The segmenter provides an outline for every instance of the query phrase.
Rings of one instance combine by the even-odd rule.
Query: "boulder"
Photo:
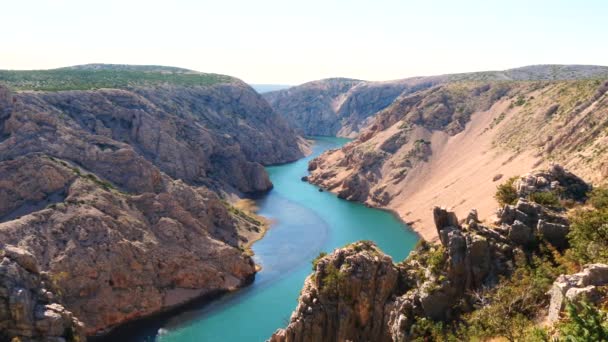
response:
[[[576,300],[584,297],[588,300],[593,301],[599,299],[597,287],[601,286],[608,285],[608,264],[591,264],[585,266],[582,272],[569,275],[561,275],[556,279],[548,293],[550,297],[550,304],[548,314],[548,321],[555,322],[560,318],[560,314],[564,308],[567,300]]]

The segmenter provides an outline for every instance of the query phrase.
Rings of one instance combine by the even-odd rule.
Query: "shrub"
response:
[[[501,206],[509,204],[515,204],[518,198],[517,191],[514,186],[514,182],[519,178],[517,177],[512,177],[505,182],[497,186],[497,191],[494,197]]]
[[[316,271],[317,263],[318,265],[319,260],[326,256],[328,254],[325,252],[320,252],[318,256],[317,257],[313,259],[312,264],[312,268],[313,272]]]
[[[575,342],[576,341],[608,341],[608,317],[605,312],[601,311],[596,307],[583,301],[578,303],[568,303],[566,307],[567,317],[567,321],[563,323],[559,326],[559,330],[562,340]]]
[[[589,210],[579,209],[570,216],[571,224],[568,237],[571,248],[569,252],[580,264],[591,262],[608,262],[608,209],[596,210]]]
[[[589,202],[594,208],[599,209],[604,209],[608,208],[608,188],[604,187],[599,187],[592,190],[589,195]]]
[[[534,192],[529,195],[529,200],[536,203],[546,206],[561,208],[560,200],[557,194],[552,191],[547,192]]]
[[[509,279],[503,279],[498,286],[482,295],[484,301],[477,310],[472,312],[467,318],[470,328],[469,335],[479,338],[490,338],[498,336],[504,337],[510,341],[522,340],[528,340],[535,316],[547,303],[546,292],[550,287],[554,280],[564,269],[554,266],[549,260],[534,257],[531,264],[527,264],[523,256],[516,260],[518,266]]]
[[[340,293],[340,289],[342,285],[344,276],[334,265],[330,263],[326,268],[324,277],[322,279],[323,286],[320,290],[326,294],[335,296]],[[347,300],[350,298],[344,298]]]

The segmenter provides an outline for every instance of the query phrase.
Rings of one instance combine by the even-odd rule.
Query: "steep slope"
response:
[[[347,79],[330,79],[311,82],[283,90],[263,94],[275,110],[284,116],[305,135],[324,135],[354,137],[370,122],[372,116],[389,105],[400,95],[406,95],[436,85],[454,82],[473,81],[500,81],[567,80],[608,78],[608,67],[579,65],[536,65],[501,71],[492,71],[419,77],[383,82],[372,82]]]
[[[553,82],[453,82],[401,97],[379,114],[358,139],[339,150],[327,152],[310,163],[311,174],[310,181],[339,194],[344,198],[394,210],[404,220],[410,222],[425,239],[433,240],[438,238],[433,230],[422,228],[429,226],[429,211],[439,198],[460,215],[465,214],[464,207],[476,207],[483,218],[492,216],[492,207],[485,198],[491,197],[497,184],[514,175],[557,161],[591,181],[598,181],[607,176],[608,166],[605,147],[608,140],[607,121],[608,101],[606,81],[584,80]]]
[[[265,223],[254,215],[236,208],[221,198],[234,199],[244,193],[268,190],[272,185],[262,165],[292,161],[306,154],[306,145],[252,88],[234,78],[156,67],[90,65],[76,68],[29,72],[0,73],[0,81],[19,91],[0,86],[0,241],[24,249],[33,256],[58,293],[58,301],[84,323],[87,334],[99,333],[119,324],[167,309],[203,295],[232,290],[250,283],[255,273],[255,266],[247,249],[250,243],[262,235]]]

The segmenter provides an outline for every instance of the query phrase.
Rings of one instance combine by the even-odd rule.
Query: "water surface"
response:
[[[337,138],[317,137],[315,142],[313,154],[307,158],[289,164],[267,168],[274,186],[273,190],[257,201],[261,214],[275,221],[264,238],[253,245],[256,263],[260,264],[263,268],[252,285],[236,292],[226,295],[199,308],[193,308],[162,322],[141,333],[135,340],[155,340],[164,342],[205,341],[239,342],[246,341],[264,341],[277,329],[286,325],[291,314],[297,304],[297,299],[305,278],[311,273],[311,260],[322,251],[330,252],[334,249],[358,240],[372,240],[397,261],[407,256],[417,240],[417,236],[390,213],[343,200],[328,192],[319,192],[318,188],[299,179],[306,174],[308,161],[327,149],[340,147],[348,140]],[[162,328],[162,334],[157,336],[158,327]]]

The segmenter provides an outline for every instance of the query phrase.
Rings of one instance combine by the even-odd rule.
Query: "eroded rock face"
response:
[[[0,250],[0,339],[7,341],[17,338],[21,341],[63,341],[84,340],[84,326],[73,314],[56,301],[56,296],[47,285],[48,280],[44,280],[44,276],[39,273],[37,261],[33,255],[25,250],[9,245],[1,245]]]
[[[36,151],[77,163],[130,192],[158,192],[160,188],[160,171],[191,184],[203,184],[216,189],[229,188],[242,192],[264,191],[270,188],[271,184],[261,164],[274,164],[296,160],[304,155],[299,139],[282,118],[276,115],[264,100],[246,85],[236,83],[205,87],[174,87],[136,88],[128,90],[111,89],[92,91],[34,92],[15,94],[10,116],[4,121],[3,134],[8,137],[0,146],[0,158],[5,160]]]
[[[398,271],[391,258],[383,254],[372,244],[359,242],[345,248],[336,250],[331,256],[319,260],[314,275],[307,278],[299,300],[299,304],[292,316],[288,327],[277,331],[269,340],[275,342],[308,341],[390,341],[390,334],[384,322],[385,310],[398,286]]]
[[[402,93],[411,93],[431,86],[438,81],[434,79],[428,79],[413,78],[403,80],[384,82],[372,82],[348,79],[329,79],[311,82],[298,86],[273,92],[265,93],[264,96],[275,110],[282,115],[305,135],[316,135],[354,137],[369,121],[374,114],[390,105]]]
[[[86,324],[87,333],[92,334],[129,320],[155,313],[208,293],[235,289],[248,283],[255,272],[254,262],[239,249],[244,243],[242,229],[259,229],[250,222],[233,216],[215,194],[204,188],[194,188],[181,181],[174,181],[165,176],[163,192],[129,195],[103,186],[100,180],[83,174],[71,164],[42,155],[28,155],[9,162],[13,167],[1,168],[11,175],[0,173],[6,188],[14,190],[12,199],[17,203],[35,203],[27,201],[38,200],[37,194],[60,189],[65,193],[65,200],[0,224],[0,241],[20,246],[35,256],[42,271],[47,272],[63,295],[62,303]],[[25,179],[45,179],[54,185],[49,188],[47,182],[19,182]],[[28,166],[44,166],[34,170]]]

